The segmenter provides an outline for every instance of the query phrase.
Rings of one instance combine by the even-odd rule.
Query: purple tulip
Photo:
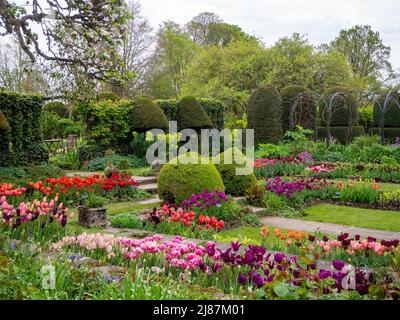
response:
[[[331,271],[326,269],[322,269],[318,272],[320,273],[318,274],[321,279],[325,279],[331,276]]]
[[[240,284],[244,284],[248,282],[248,280],[246,276],[244,274],[240,273],[239,272],[238,279],[238,283]]]
[[[284,260],[285,257],[286,256],[280,253],[276,253],[274,256],[274,258],[275,262],[280,263]]]
[[[233,250],[233,251],[237,252],[239,249],[241,245],[240,243],[236,241],[237,242],[233,242],[232,241],[231,246]]]
[[[336,270],[341,271],[345,265],[345,262],[341,260],[333,260],[332,263],[333,266]]]

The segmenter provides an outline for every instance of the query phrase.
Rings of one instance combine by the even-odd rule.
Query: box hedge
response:
[[[201,106],[197,99],[193,97],[188,96],[183,98],[178,102],[177,119],[178,125],[178,129],[180,130],[188,128],[196,130],[197,129],[208,128],[212,128],[212,123],[205,110]]]
[[[360,136],[365,134],[364,128],[361,126],[354,126],[352,129],[353,131],[351,135],[349,135],[349,127],[347,126],[339,126],[335,127],[331,127],[330,130],[332,136],[340,142],[343,143],[347,143],[351,141],[354,137]],[[318,127],[318,139],[323,140],[327,138],[327,128],[325,127]]]
[[[396,128],[391,128],[393,127],[386,128],[385,126],[384,131],[385,141],[394,142],[398,136],[399,138],[400,136],[400,127]],[[372,135],[380,135],[380,128],[376,127],[375,128],[371,128],[369,129],[369,133]]]

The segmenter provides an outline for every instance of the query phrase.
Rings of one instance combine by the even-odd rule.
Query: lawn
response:
[[[327,222],[352,226],[395,231],[400,231],[400,212],[383,210],[377,210],[360,208],[341,206],[329,204],[322,204],[302,210],[306,215],[303,219],[311,221]]]

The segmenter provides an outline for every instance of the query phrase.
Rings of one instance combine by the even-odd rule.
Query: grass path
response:
[[[384,210],[379,210],[350,207],[328,204],[321,204],[302,210],[307,215],[302,219],[310,221],[326,222],[352,226],[375,229],[378,229],[394,231],[400,231],[400,212]]]

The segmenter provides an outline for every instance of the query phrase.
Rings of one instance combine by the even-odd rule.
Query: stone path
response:
[[[400,232],[389,231],[383,230],[363,228],[336,224],[302,220],[277,217],[273,216],[266,217],[262,217],[261,221],[264,225],[271,226],[279,228],[302,231],[309,232],[313,232],[318,231],[325,234],[332,234],[337,235],[344,232],[348,233],[352,236],[357,234],[364,238],[371,236],[376,238],[380,240],[384,239],[387,240],[400,239]]]

